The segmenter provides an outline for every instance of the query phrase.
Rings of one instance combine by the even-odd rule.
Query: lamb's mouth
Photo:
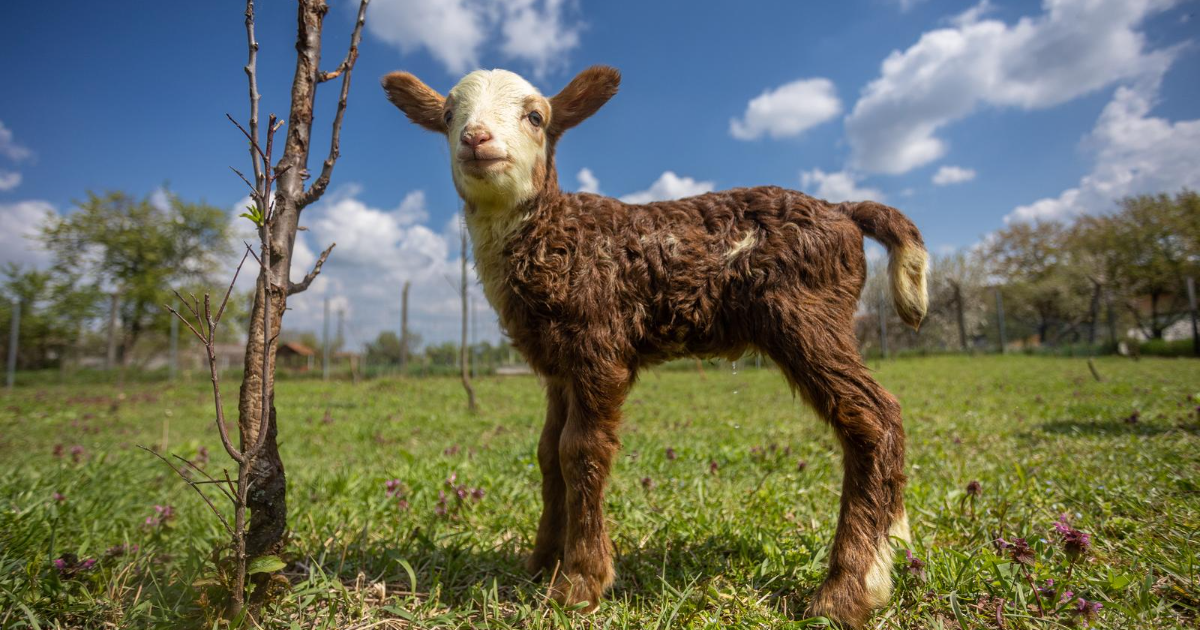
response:
[[[482,175],[499,172],[505,169],[510,160],[506,157],[486,158],[477,158],[473,157],[459,160],[461,167],[465,173],[473,175]]]

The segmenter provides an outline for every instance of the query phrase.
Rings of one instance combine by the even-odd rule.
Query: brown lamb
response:
[[[620,408],[641,369],[678,357],[738,357],[751,348],[767,353],[780,367],[789,382],[833,427],[845,452],[840,514],[827,578],[813,596],[808,611],[858,627],[891,593],[892,537],[909,539],[903,496],[904,433],[898,402],[871,377],[859,355],[852,322],[865,278],[864,234],[888,247],[895,307],[905,323],[917,328],[926,311],[925,252],[920,232],[900,211],[874,202],[834,204],[779,187],[742,188],[678,200],[637,205],[594,194],[564,193],[559,187],[553,153],[561,134],[588,117],[616,93],[620,76],[614,68],[592,67],[579,74],[560,94],[548,99],[519,76],[502,70],[472,72],[443,97],[410,74],[398,72],[383,78],[388,97],[415,122],[448,137],[454,182],[463,200],[478,271],[488,298],[514,344],[546,382],[548,410],[538,449],[544,506],[529,568],[548,573],[562,563],[551,592],[562,603],[594,610],[614,578],[611,544],[603,515],[604,490],[619,443]]]

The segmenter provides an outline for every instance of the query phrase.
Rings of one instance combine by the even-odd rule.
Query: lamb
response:
[[[891,596],[892,538],[910,539],[903,499],[904,434],[899,403],[870,376],[858,353],[852,322],[865,277],[864,234],[888,247],[894,306],[905,323],[917,328],[926,312],[926,252],[918,228],[896,209],[872,202],[834,204],[779,187],[742,188],[677,200],[637,205],[598,195],[560,191],[553,157],[562,134],[592,115],[617,92],[621,74],[613,67],[595,66],[582,71],[558,94],[548,99],[523,78],[506,70],[472,71],[444,97],[407,72],[392,72],[382,80],[387,97],[415,123],[448,138],[453,182],[464,203],[465,217],[483,290],[513,343],[547,384],[547,414],[538,449],[544,505],[528,569],[548,574],[560,565],[551,593],[561,604],[592,612],[614,579],[613,553],[603,514],[604,490],[617,449],[621,407],[640,370],[664,361],[687,356],[736,358],[752,347],[766,353],[779,365],[790,384],[834,428],[844,452],[844,477],[839,518],[827,578],[811,598],[808,612],[858,627]]]

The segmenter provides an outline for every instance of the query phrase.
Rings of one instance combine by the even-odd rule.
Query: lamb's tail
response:
[[[917,330],[927,311],[928,301],[926,278],[928,258],[921,234],[913,223],[897,209],[871,201],[840,204],[839,209],[855,222],[864,234],[883,244],[889,252],[889,270],[891,289],[896,310],[903,322]]]

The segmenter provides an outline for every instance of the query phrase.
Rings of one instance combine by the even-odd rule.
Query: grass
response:
[[[282,453],[288,468],[291,537],[286,558],[288,585],[257,621],[270,628],[798,628],[824,625],[802,617],[803,605],[823,577],[840,488],[840,455],[831,432],[793,397],[777,372],[708,367],[705,373],[664,371],[646,373],[627,403],[622,448],[608,492],[607,514],[617,553],[617,582],[600,611],[588,618],[573,618],[545,602],[545,582],[531,581],[522,570],[540,508],[535,446],[543,413],[542,391],[533,377],[489,378],[476,382],[483,413],[468,416],[459,383],[450,379],[388,379],[359,383],[282,382],[278,393]],[[1093,381],[1083,360],[1036,357],[929,357],[883,362],[876,375],[903,402],[909,448],[908,506],[914,533],[913,562],[896,552],[897,594],[870,622],[880,628],[1058,628],[1084,625],[1073,611],[1079,597],[1102,603],[1095,628],[1196,628],[1200,596],[1200,361],[1108,358],[1095,361],[1105,381]],[[121,401],[106,385],[23,387],[3,401],[0,417],[0,627],[213,627],[213,591],[192,585],[210,573],[209,554],[226,536],[202,502],[158,460],[135,445],[157,446],[193,459],[205,447],[212,473],[226,462],[212,427],[208,384],[199,378],[176,385],[132,383]],[[1052,526],[1061,515],[1091,536],[1089,553],[1072,564]],[[994,540],[1027,539],[1035,555],[1033,565],[1018,565]],[[98,562],[86,570],[56,569],[52,561],[68,553]],[[1056,580],[1039,615],[1029,581]],[[457,500],[445,481],[450,478],[484,496]],[[402,496],[388,496],[385,483],[398,478]],[[174,517],[163,521],[154,506],[172,506]],[[982,493],[971,499],[964,489],[979,480]]]

